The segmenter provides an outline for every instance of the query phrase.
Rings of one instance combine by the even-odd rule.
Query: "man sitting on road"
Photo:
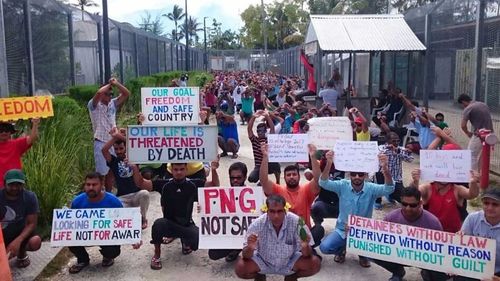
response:
[[[228,156],[228,152],[233,153],[231,158],[236,159],[238,156],[239,146],[240,146],[239,142],[237,126],[236,122],[233,116],[226,114],[221,111],[217,111],[216,114],[217,123],[219,131],[218,144],[222,151],[220,155],[222,157]]]
[[[41,238],[35,234],[39,210],[39,206],[37,196],[31,191],[25,190],[26,178],[23,172],[17,169],[11,169],[3,175],[5,185],[4,189],[0,190],[0,218],[6,250],[9,258],[17,257],[16,266],[19,268],[24,268],[30,265],[30,260],[27,251],[37,251],[41,246]]]
[[[147,213],[150,201],[149,192],[150,190],[143,189],[140,185],[142,182],[142,177],[138,166],[134,164],[129,164],[126,158],[126,151],[125,136],[123,135],[116,128],[111,132],[112,138],[102,147],[102,152],[107,164],[114,175],[117,191],[116,195],[125,207],[140,207],[142,222],[142,229],[147,228]],[[109,152],[111,147],[115,150],[116,157]]]
[[[86,174],[84,186],[84,192],[74,198],[71,204],[71,209],[82,209],[105,208],[122,208],[123,206],[119,199],[111,193],[105,191],[104,186],[103,176],[96,172]],[[77,259],[77,263],[73,265],[69,268],[69,273],[74,274],[79,273],[81,270],[89,265],[90,259],[88,254],[84,246],[72,246],[68,248],[74,254]],[[114,259],[121,254],[120,245],[113,245],[111,246],[100,246],[101,250],[100,251],[103,257],[101,267],[108,267],[114,265]]]
[[[311,235],[307,226],[299,226],[300,217],[286,210],[286,203],[285,198],[279,195],[270,195],[266,200],[267,212],[252,222],[247,232],[241,259],[239,259],[235,267],[235,271],[238,277],[245,279],[266,280],[266,274],[277,274],[285,276],[284,280],[287,281],[297,280],[297,278],[311,276],[319,272],[321,265],[321,260],[315,255],[313,255]]]

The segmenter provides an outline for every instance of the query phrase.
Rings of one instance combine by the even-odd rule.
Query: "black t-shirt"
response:
[[[0,190],[0,207],[2,207],[4,214],[3,218],[1,220],[1,224],[4,234],[9,233],[22,231],[26,223],[26,218],[28,215],[35,214],[39,213],[39,206],[38,201],[36,196],[33,192],[26,190],[20,191],[18,198],[15,200],[9,200],[6,198],[5,189]]]
[[[111,161],[107,163],[110,169],[113,173],[115,178],[117,190],[117,197],[128,194],[133,193],[140,191],[140,190],[135,184],[133,177],[133,172],[132,167],[128,165],[122,160],[114,156],[110,156],[112,157]]]
[[[186,226],[193,223],[192,217],[193,207],[193,203],[198,200],[197,195],[197,188],[195,184],[192,180],[188,179],[181,181],[177,181],[173,179],[168,180],[157,180],[153,181],[153,190],[161,193],[161,203],[164,218],[171,220],[181,225]]]

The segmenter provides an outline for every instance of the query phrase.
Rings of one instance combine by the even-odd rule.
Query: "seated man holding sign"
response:
[[[384,178],[384,184],[376,184],[369,182],[365,182],[367,176],[367,172],[350,172],[350,180],[337,180],[335,181],[329,180],[329,172],[333,162],[334,154],[333,150],[326,153],[327,164],[325,168],[322,172],[319,184],[322,188],[337,193],[339,197],[339,214],[335,230],[326,237],[320,244],[320,249],[323,254],[335,254],[335,262],[342,263],[345,261],[346,239],[348,216],[350,214],[370,218],[372,217],[374,203],[377,197],[387,196],[394,191],[394,186],[388,164],[387,156],[383,154],[378,155],[379,161]],[[369,267],[370,263],[368,259],[360,256],[359,263],[362,267]]]
[[[122,208],[123,206],[119,199],[114,194],[104,191],[104,183],[103,176],[96,172],[86,174],[84,186],[84,192],[74,198],[71,204],[71,209],[84,209],[107,208]],[[69,249],[77,258],[77,263],[73,265],[69,268],[69,273],[74,274],[79,273],[81,270],[89,265],[90,259],[88,254],[84,246],[70,246]],[[114,259],[120,255],[120,245],[115,245],[111,246],[100,246],[101,250],[100,251],[103,257],[102,262],[102,267],[108,267],[114,265]]]
[[[242,258],[238,260],[235,269],[237,276],[244,279],[266,280],[266,274],[277,274],[285,276],[284,280],[297,280],[297,278],[311,276],[319,272],[321,266],[321,262],[319,258],[313,254],[312,246],[313,242],[308,228],[300,217],[286,210],[286,203],[285,198],[279,195],[271,195],[266,199],[267,213],[262,215],[250,225],[246,235],[246,241],[242,253]]]

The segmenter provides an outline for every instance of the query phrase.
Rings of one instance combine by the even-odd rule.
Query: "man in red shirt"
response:
[[[38,138],[38,130],[40,119],[36,118],[32,120],[32,127],[30,135],[13,139],[12,136],[16,131],[13,124],[6,122],[0,122],[0,189],[4,189],[4,181],[3,176],[8,170],[15,169],[22,169],[21,157],[31,146]]]

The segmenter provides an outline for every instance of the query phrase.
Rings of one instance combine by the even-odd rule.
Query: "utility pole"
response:
[[[109,31],[109,22],[108,13],[107,0],[102,0],[103,16],[103,23],[102,27],[103,29],[103,37],[104,59],[104,82],[107,82],[111,77],[111,71],[110,52]]]
[[[261,8],[262,24],[262,28],[264,43],[264,62],[263,71],[264,69],[264,72],[267,67],[267,34],[265,16],[265,9],[264,2],[265,1],[261,0]]]
[[[482,78],[481,75],[483,58],[484,36],[484,24],[486,5],[486,0],[480,0],[476,7],[478,7],[477,14],[475,36],[475,51],[476,55],[475,68],[474,86],[473,96],[473,100],[484,101],[486,97],[481,95]]]
[[[185,37],[186,41],[185,56],[185,67],[186,71],[189,71],[189,39],[188,20],[188,11],[187,0],[185,0]]]

